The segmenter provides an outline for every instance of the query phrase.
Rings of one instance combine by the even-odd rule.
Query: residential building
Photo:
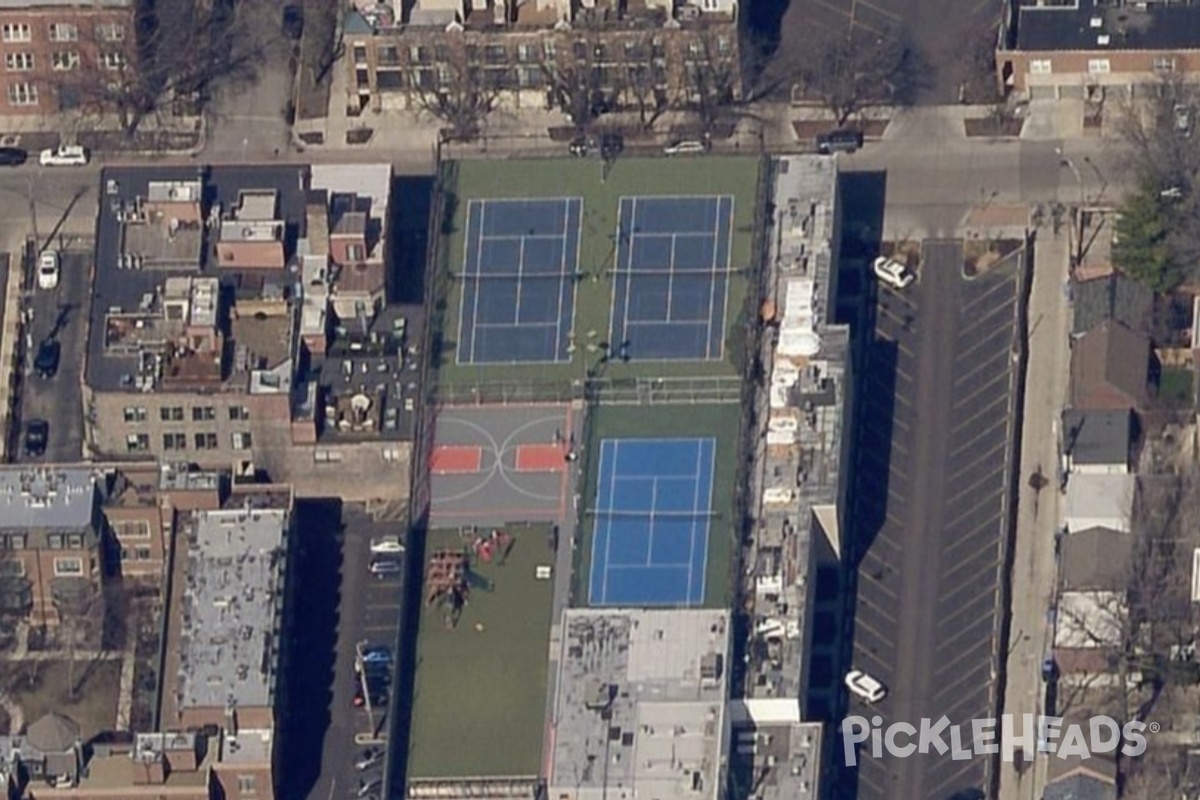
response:
[[[1004,89],[1032,99],[1065,97],[1101,99],[1105,96],[1126,96],[1176,75],[1190,81],[1200,69],[1200,4],[1193,0],[1008,0],[995,60],[998,81]]]
[[[734,784],[744,791],[753,789],[752,796],[767,800],[793,800],[797,798],[820,797],[823,736],[823,722],[802,722],[800,713],[801,705],[797,699],[755,699],[733,700],[729,706],[733,738],[730,750],[731,770],[737,770],[739,762],[745,762],[749,769],[743,772],[752,782],[748,785]]]
[[[0,6],[0,39],[3,45],[5,76],[4,92],[0,96],[0,114],[10,116],[51,115],[76,108],[95,99],[104,73],[126,76],[131,64],[132,45],[137,30],[135,17],[137,4],[129,0],[98,0],[94,3],[75,0],[17,0]]]
[[[1130,472],[1134,415],[1129,409],[1106,411],[1089,411],[1067,410],[1063,416],[1063,446],[1066,471],[1071,474],[1124,474]]]
[[[599,800],[606,797],[652,797],[661,800],[719,800],[726,795],[726,758],[730,732],[726,709],[730,624],[728,610],[616,610],[568,609],[564,613],[549,757],[548,795],[563,800]]]
[[[1063,515],[1063,521],[1069,532],[1085,531],[1094,528],[1106,528],[1124,533],[1129,533],[1137,477],[1131,474],[1083,474],[1070,477],[1067,484],[1066,499]]]
[[[96,474],[91,468],[74,467],[0,466],[0,570],[3,576],[0,603],[8,613],[25,615],[37,626],[58,625],[67,614],[92,614],[102,601],[101,585],[104,571],[104,525]]]
[[[72,719],[56,712],[49,712],[30,724],[23,735],[0,736],[0,771],[17,776],[16,783],[24,782],[38,787],[30,793],[37,799],[46,796],[43,787],[71,790],[79,784],[83,771],[85,750],[79,725]],[[19,792],[5,796],[25,796]]]
[[[204,469],[248,469],[294,485],[299,494],[338,494],[349,500],[396,502],[408,491],[407,466],[417,407],[415,342],[420,312],[388,305],[390,167],[386,164],[312,167],[105,170],[85,379],[88,445],[96,457],[115,460],[156,460],[193,463]]]
[[[1071,406],[1078,410],[1111,410],[1144,408],[1149,398],[1149,378],[1151,351],[1150,342],[1145,334],[1133,331],[1117,322],[1107,321],[1077,339],[1074,344],[1071,357]]]
[[[1049,763],[1047,780],[1042,796],[1043,800],[1114,800],[1118,797],[1117,786],[1117,766],[1113,759],[1097,753],[1091,753],[1086,759],[1077,757],[1064,758],[1054,757],[1047,759]],[[1088,725],[1088,720],[1076,720],[1068,718],[1063,725],[1064,730],[1070,724],[1078,722]]]
[[[217,748],[212,778],[225,797],[275,798],[274,773],[281,653],[285,640],[283,624],[289,595],[290,537],[293,522],[291,490],[286,487],[256,486],[247,491],[234,491],[222,509],[194,511],[181,521],[168,623],[161,717],[163,729],[189,731],[214,725],[222,733],[211,745]]]
[[[1121,273],[1115,271],[1104,277],[1072,281],[1073,336],[1081,336],[1110,320],[1134,331],[1145,333],[1149,331],[1154,305],[1154,293],[1142,284],[1132,280]]]
[[[1061,543],[1061,554],[1059,584],[1063,591],[1121,591],[1129,587],[1131,582],[1134,548],[1134,538],[1128,533],[1102,527],[1095,527],[1089,529],[1070,533]]]
[[[343,26],[349,76],[346,102],[349,113],[423,108],[422,100],[440,94],[460,100],[471,93],[485,92],[507,106],[544,109],[561,103],[561,94],[579,95],[593,113],[627,107],[648,112],[698,101],[702,97],[721,102],[741,96],[737,0],[702,0],[695,4],[663,0],[538,0],[529,3],[510,0],[422,0],[409,4],[359,1],[346,14]]]

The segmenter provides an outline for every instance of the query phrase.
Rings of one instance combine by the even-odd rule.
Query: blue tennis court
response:
[[[715,360],[722,359],[730,273],[734,198],[730,196],[699,196],[695,197],[624,197],[620,199],[610,340],[624,358],[648,360]]]
[[[715,438],[697,439],[605,439],[601,441],[589,587],[589,604],[595,606],[686,606],[703,604],[714,473]]]
[[[457,362],[461,364],[485,364],[523,362],[559,362],[569,360],[569,335],[573,321],[576,276],[578,269],[582,201],[578,198],[470,200],[467,208]]]

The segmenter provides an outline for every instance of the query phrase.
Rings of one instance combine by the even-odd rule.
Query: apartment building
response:
[[[65,615],[91,613],[102,600],[101,586],[104,570],[104,522],[101,510],[97,473],[88,467],[56,467],[0,466],[0,604],[6,613],[25,616],[37,626],[57,626]]]
[[[1173,76],[1193,81],[1200,72],[1200,3],[1195,0],[1008,0],[996,54],[997,79],[1004,90],[1028,98],[1086,98],[1098,101],[1109,95],[1125,95],[1148,89]]]
[[[227,168],[208,171],[135,169],[105,171],[85,380],[89,446],[98,458],[192,463],[206,469],[263,471],[275,481],[288,481],[302,494],[339,494],[350,499],[393,501],[406,491],[409,444],[416,417],[415,314],[387,304],[390,167],[386,165],[324,166],[310,168]]]
[[[4,3],[0,8],[0,47],[4,55],[5,88],[0,97],[0,113],[8,115],[47,115],[72,109],[91,99],[86,87],[97,84],[98,76],[111,71],[115,76],[127,69],[135,31],[135,3],[130,0],[97,0],[93,3],[74,0],[34,0],[27,2]]]
[[[349,75],[346,103],[349,113],[421,108],[423,99],[438,94],[461,95],[473,85],[495,94],[498,103],[512,107],[546,108],[561,104],[561,91],[587,85],[595,112],[632,108],[649,109],[686,106],[703,94],[722,101],[741,96],[737,0],[701,0],[696,4],[662,0],[420,0],[412,4],[359,2],[346,15],[343,25]]]

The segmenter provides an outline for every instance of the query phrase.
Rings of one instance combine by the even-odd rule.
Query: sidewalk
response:
[[[1011,616],[1003,714],[1043,714],[1046,686],[1041,675],[1042,657],[1051,651],[1053,634],[1048,611],[1053,602],[1056,574],[1054,543],[1059,517],[1059,423],[1067,395],[1070,313],[1062,287],[1067,283],[1071,233],[1066,227],[1056,237],[1048,228],[1041,229],[1037,240],[1028,318],[1028,359],[1021,444],[1017,530],[1012,565],[1010,593]],[[1020,773],[1011,763],[1001,763],[999,800],[1040,800],[1046,776],[1047,756],[1040,755]],[[1048,479],[1040,492],[1031,487],[1030,477],[1039,472]]]
[[[171,118],[161,121],[152,118],[145,120],[131,138],[124,134],[119,119],[112,115],[90,116],[85,120],[69,113],[46,116],[9,117],[4,120],[2,136],[5,144],[20,147],[32,153],[64,143],[78,143],[96,152],[156,155],[198,152],[204,145],[206,131],[203,117],[185,117]]]
[[[20,365],[17,361],[18,346],[21,329],[20,310],[22,276],[23,272],[21,255],[19,250],[14,254],[5,254],[0,257],[8,261],[4,272],[6,279],[0,291],[0,373],[9,375],[7,380],[0,380],[0,462],[7,461],[9,444],[15,440],[10,431],[13,418],[14,391],[16,380],[20,373]]]

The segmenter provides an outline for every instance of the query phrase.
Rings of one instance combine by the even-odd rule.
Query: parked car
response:
[[[367,647],[363,649],[361,655],[361,660],[364,665],[369,664],[390,664],[392,661],[392,655],[390,649],[380,646]]]
[[[379,578],[383,578],[398,575],[401,571],[401,562],[396,558],[381,556],[377,556],[370,561],[368,569],[371,574]]]
[[[48,445],[49,423],[44,419],[32,419],[26,425],[24,439],[24,450],[26,455],[36,457],[44,454]]]
[[[569,152],[572,156],[581,157],[586,157],[589,152],[588,140],[584,137],[577,137],[570,142],[569,147]]]
[[[401,553],[405,551],[405,547],[399,536],[392,535],[373,538],[370,544],[370,551],[373,553]]]
[[[37,274],[37,284],[40,289],[52,290],[58,287],[60,272],[60,256],[56,250],[46,250],[39,255]]]
[[[39,163],[43,166],[81,166],[89,163],[90,153],[86,148],[76,145],[61,145],[55,148],[49,148],[40,152]]]
[[[913,283],[915,276],[906,266],[895,260],[881,255],[873,262],[873,272],[878,279],[898,290],[903,290]]]
[[[864,672],[856,669],[849,672],[845,678],[845,684],[851,693],[870,704],[878,703],[886,697],[887,691],[881,682]]]
[[[357,796],[360,798],[364,798],[374,793],[382,787],[382,778],[374,778],[369,780],[360,782],[360,785]]]
[[[601,135],[599,145],[602,159],[610,160],[614,159],[622,153],[624,149],[624,139],[622,135],[618,133],[606,133]]]
[[[26,163],[28,156],[27,151],[14,147],[0,147],[0,166],[20,166]]]
[[[303,10],[302,7],[294,4],[289,4],[284,6],[282,14],[282,29],[286,37],[294,41],[299,40],[303,32],[304,24]]]
[[[680,155],[701,154],[707,151],[706,143],[696,140],[676,140],[663,149],[666,155]]]
[[[39,376],[46,379],[53,378],[56,374],[59,366],[61,351],[61,343],[55,339],[46,339],[39,346],[34,361],[34,369]]]
[[[827,155],[836,152],[854,153],[863,146],[863,135],[861,131],[850,129],[842,129],[819,135],[816,140],[817,151]]]

